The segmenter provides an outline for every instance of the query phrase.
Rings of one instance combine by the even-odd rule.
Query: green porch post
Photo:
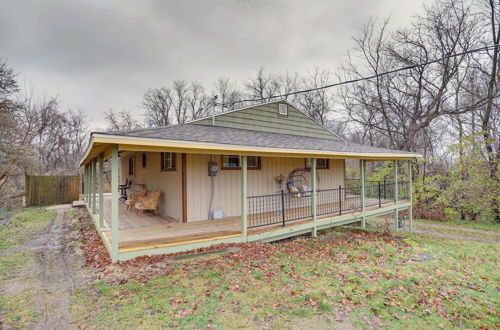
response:
[[[413,217],[412,210],[413,205],[412,188],[412,161],[410,160],[408,160],[408,192],[409,196],[410,206],[408,211],[409,223],[410,229],[409,227],[410,234],[412,231],[412,221]]]
[[[112,250],[111,256],[112,262],[118,262],[119,248],[119,209],[118,178],[118,164],[118,144],[112,145],[111,160],[111,189],[112,193],[111,206],[111,216]]]
[[[92,207],[92,214],[97,214],[96,203],[96,160],[95,157],[92,161],[92,168],[91,187],[91,191],[92,197],[91,195]]]
[[[91,167],[90,163],[88,164],[87,165],[87,197],[86,199],[89,210],[90,212],[91,204],[91,195],[90,191],[91,185],[90,181],[91,175]]]
[[[366,228],[366,219],[364,214],[365,210],[365,172],[366,168],[365,161],[366,160],[360,159],[359,166],[360,164],[360,178],[361,188],[360,195],[361,201],[362,221],[362,228]]]
[[[82,180],[83,184],[83,188],[82,193],[85,200],[87,186],[86,183],[86,166],[83,166]]]
[[[87,193],[87,204],[90,211],[91,205],[91,164],[90,162],[87,166],[87,182],[88,186]]]
[[[399,211],[397,207],[398,201],[398,164],[397,160],[393,160],[394,183],[394,202],[396,206],[395,213],[395,230],[398,230],[399,228],[398,220],[399,216]]]
[[[316,163],[317,165],[317,159],[315,158],[311,158],[311,171],[312,193],[311,204],[312,216],[314,224],[312,235],[313,237],[317,237],[317,184],[317,179],[316,181],[317,173],[316,175],[317,168]]]
[[[247,232],[248,222],[248,177],[247,160],[247,156],[241,156],[241,222],[242,230],[241,228],[242,235],[247,242],[247,238],[248,234]]]
[[[99,227],[102,228],[104,227],[104,202],[103,198],[104,186],[104,155],[105,154],[101,153],[98,155],[99,171]]]
[[[89,180],[89,168],[88,164],[86,165],[85,166],[85,192],[84,197],[85,195],[85,201],[88,206],[90,206],[89,201],[89,185],[90,187]]]

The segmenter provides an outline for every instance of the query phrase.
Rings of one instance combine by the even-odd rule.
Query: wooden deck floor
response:
[[[161,217],[146,213],[141,216],[137,215],[133,212],[126,211],[125,205],[120,202],[119,207],[120,216],[119,247],[119,252],[128,252],[191,243],[234,237],[241,235],[241,223],[240,217],[231,217],[220,220],[208,220],[186,223],[179,223],[174,219],[166,217]],[[105,211],[105,223],[107,226],[103,233],[107,240],[111,243],[111,232],[110,228],[111,222],[110,210],[111,206],[111,199],[105,197],[104,203]],[[251,228],[247,231],[249,235],[275,230],[281,228],[281,223],[262,227]],[[308,218],[286,222],[286,226],[292,226],[312,221],[310,217]],[[318,219],[335,216],[335,214],[318,216]],[[318,204],[318,211],[326,209]],[[356,211],[349,211],[342,214],[352,213]],[[248,221],[252,220],[251,214]],[[368,209],[379,207],[374,206]],[[382,206],[390,205],[393,203]]]
[[[141,227],[131,228],[120,230],[119,235],[120,242],[119,247],[120,252],[125,252],[162,247],[181,243],[195,242],[217,238],[226,237],[233,237],[241,234],[240,218],[228,218],[220,220],[210,220],[187,223],[171,223]],[[111,231],[105,231],[104,233],[111,242]]]
[[[147,227],[158,225],[164,225],[172,223],[177,223],[177,220],[169,217],[161,216],[163,217],[157,216],[151,213],[145,213],[140,216],[136,215],[135,212],[130,212],[126,210],[126,206],[121,202],[119,202],[119,229],[122,230],[134,228]],[[111,196],[104,195],[104,219],[105,227],[110,228],[111,226]],[[97,197],[96,207],[97,205],[97,211],[99,208],[99,202]]]

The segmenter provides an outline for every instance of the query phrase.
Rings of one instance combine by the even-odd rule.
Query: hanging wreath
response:
[[[289,174],[287,180],[287,187],[292,196],[297,197],[301,197],[305,192],[310,191],[311,187],[309,182],[310,176],[310,169],[306,168],[294,168]],[[319,187],[320,178],[318,171],[316,174],[317,186]]]

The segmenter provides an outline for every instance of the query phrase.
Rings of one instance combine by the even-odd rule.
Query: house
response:
[[[398,166],[394,166],[394,181],[367,185],[364,178],[365,162],[370,161],[408,161],[421,156],[413,153],[367,146],[347,142],[300,111],[288,101],[275,101],[226,112],[180,125],[115,132],[92,133],[88,149],[81,163],[84,168],[84,197],[97,229],[114,262],[126,260],[143,255],[170,253],[195,249],[221,243],[261,241],[269,242],[306,233],[316,236],[317,230],[360,221],[364,227],[366,218],[386,213],[394,213],[396,217],[400,210],[408,210],[411,229],[411,182],[398,182]],[[119,184],[130,183],[159,193],[155,205],[157,213],[138,214],[127,209],[120,198]],[[345,178],[345,159],[359,159],[361,178],[353,182]],[[105,160],[111,163],[111,194],[103,194],[103,170]]]

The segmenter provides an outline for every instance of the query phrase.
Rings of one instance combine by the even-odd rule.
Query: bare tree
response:
[[[324,125],[332,111],[333,104],[332,99],[331,92],[326,89],[319,89],[316,88],[330,84],[330,72],[324,69],[316,68],[309,77],[302,79],[302,88],[307,89],[317,89],[313,91],[307,92],[302,94],[297,97],[298,104],[301,105],[302,111],[306,112],[311,117],[318,122]]]
[[[152,89],[148,90],[144,95],[143,106],[146,110],[145,114],[147,122],[149,126],[154,126],[158,127],[165,126],[169,126],[171,123],[171,118],[173,110],[173,104],[174,102],[171,90],[165,87],[159,87],[161,88]]]
[[[189,90],[188,83],[183,80],[174,80],[172,90],[175,96],[174,107],[174,112],[175,118],[177,123],[180,124],[184,123],[188,118],[187,110],[188,106],[187,101]]]
[[[472,104],[458,110],[455,106],[452,83],[468,64],[469,55],[446,57],[448,55],[458,54],[474,48],[478,32],[477,21],[470,13],[472,8],[460,2],[448,1],[440,1],[425,9],[425,14],[416,18],[409,28],[397,30],[392,36],[387,29],[388,20],[379,25],[372,19],[362,32],[361,37],[356,38],[357,47],[356,52],[365,60],[366,66],[363,71],[352,59],[345,65],[346,78],[357,78],[367,74],[376,76],[376,78],[342,88],[341,95],[349,117],[366,128],[366,135],[371,142],[378,141],[394,148],[416,151],[432,148],[432,135],[431,124],[440,117],[468,112],[478,104]],[[392,68],[418,64],[415,68],[389,76],[379,76],[381,72],[388,71]],[[420,65],[436,58],[444,58],[437,63]],[[467,77],[460,77],[461,81]]]
[[[19,206],[24,189],[24,178],[26,174],[75,174],[78,170],[78,163],[84,151],[86,140],[86,124],[84,114],[80,111],[61,111],[56,98],[37,98],[32,90],[28,92],[26,89],[20,92],[12,70],[3,62],[0,66],[0,204],[4,206]]]
[[[189,119],[193,119],[192,120],[201,118],[207,115],[209,110],[209,106],[210,100],[205,94],[204,88],[201,83],[197,82],[191,82],[187,96],[187,100],[188,106],[190,110],[190,114]]]
[[[202,84],[194,81],[190,83],[181,80],[173,81],[172,87],[163,87],[149,90],[144,94],[143,105],[146,111],[145,113],[146,121],[149,126],[155,127],[168,126],[174,124],[182,124],[189,120],[196,119],[206,116],[209,109],[208,105],[210,101]]]
[[[490,37],[485,40],[490,40],[490,44],[497,46],[488,54],[491,60],[489,72],[485,70],[488,73],[487,102],[481,117],[481,126],[485,145],[489,160],[491,177],[498,182],[500,180],[497,176],[498,163],[500,159],[500,146],[497,145],[496,152],[494,143],[492,143],[492,138],[493,120],[492,122],[495,107],[498,115],[498,103],[494,105],[494,99],[499,95],[498,78],[500,71],[499,61],[500,59],[500,4],[494,0],[489,0],[483,4],[487,7],[483,14],[488,18],[489,33]],[[500,221],[498,211],[496,219]],[[500,143],[500,139],[497,139],[497,143]]]
[[[288,71],[284,74],[280,75],[276,78],[279,89],[279,94],[286,96],[283,98],[292,102],[296,102],[297,95],[287,95],[296,91],[302,87],[300,84],[299,79],[298,73],[290,74]]]
[[[230,82],[229,78],[221,76],[217,79],[214,85],[214,90],[213,94],[218,96],[217,102],[221,105],[220,112],[227,110],[231,110],[235,108],[236,102],[242,98],[242,92],[238,90],[234,83]]]
[[[247,91],[249,99],[255,99],[263,101],[270,100],[279,93],[280,87],[279,81],[272,76],[265,73],[265,68],[262,66],[257,69],[255,76],[245,83],[246,93]]]
[[[105,119],[107,123],[108,129],[114,131],[119,131],[130,130],[140,128],[140,125],[138,120],[134,118],[130,111],[123,110],[117,113],[116,113],[111,109],[105,113]]]

